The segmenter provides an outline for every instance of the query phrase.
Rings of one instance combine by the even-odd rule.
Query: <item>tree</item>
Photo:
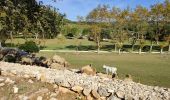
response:
[[[141,6],[137,6],[134,12],[132,13],[131,13],[130,17],[131,15],[130,19],[131,17],[130,21],[131,19],[131,25],[133,26],[132,30],[133,34],[132,51],[133,51],[134,46],[137,41],[139,41],[139,54],[141,54],[142,48],[143,48],[145,43],[144,44],[146,34],[147,34],[148,29],[149,25],[148,21],[149,17],[149,13],[147,9],[148,8],[145,8]]]
[[[115,31],[114,31],[116,35],[113,36],[116,36],[116,44],[118,44],[114,46],[117,46],[119,55],[121,50],[121,49],[123,46],[124,42],[127,38],[127,23],[129,14],[129,10],[127,9],[126,9],[122,11],[121,11],[118,9],[113,9],[113,13],[112,11],[113,15],[114,13],[113,17],[115,21],[114,28]]]
[[[44,40],[46,38],[53,38],[57,36],[60,32],[61,30],[61,26],[63,26],[65,15],[62,14],[57,11],[56,9],[49,6],[44,6],[40,1],[39,3],[35,0],[1,0],[0,3],[0,34],[2,35],[3,39],[1,39],[2,44],[4,44],[6,39],[9,38],[10,38],[12,43],[13,38],[21,33],[27,42],[27,37],[30,37],[35,36],[35,39],[39,38]]]
[[[96,25],[94,25],[91,27],[91,31],[92,33],[93,39],[97,46],[97,52],[99,53],[101,45],[100,43],[101,41],[101,28]]]
[[[150,15],[151,17],[150,16],[151,20],[151,23],[155,29],[154,28],[155,34],[154,35],[157,45],[159,44],[159,36],[161,35],[161,31],[163,27],[162,21],[163,17],[163,10],[164,12],[163,4],[159,3],[156,4],[151,7]]]

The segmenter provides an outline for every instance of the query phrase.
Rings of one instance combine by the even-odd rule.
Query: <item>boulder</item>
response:
[[[73,90],[75,92],[81,93],[83,89],[81,86],[75,86],[70,89]]]
[[[67,61],[63,58],[57,55],[54,55],[52,59],[53,63],[57,63],[64,66],[64,67],[68,67],[69,65]]]
[[[99,99],[100,97],[100,96],[96,90],[92,90],[92,92],[91,92],[93,97],[96,99]]]
[[[88,65],[81,68],[81,73],[84,73],[88,75],[96,75],[96,70],[91,67],[91,65]]]

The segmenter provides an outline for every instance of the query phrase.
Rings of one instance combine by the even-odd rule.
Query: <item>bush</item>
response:
[[[33,41],[29,41],[25,42],[25,44],[20,45],[19,48],[20,49],[30,53],[35,53],[39,52],[39,48],[35,42]]]
[[[2,59],[6,62],[10,62],[15,63],[16,61],[16,60],[14,55],[7,55]]]

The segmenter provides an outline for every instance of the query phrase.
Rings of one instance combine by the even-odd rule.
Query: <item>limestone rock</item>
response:
[[[33,83],[35,83],[30,79],[27,81],[32,84]]]
[[[106,97],[110,95],[110,94],[106,88],[104,87],[99,87],[98,90],[99,95],[102,97]]]
[[[58,64],[65,66],[63,67],[68,67],[69,64],[68,63],[65,59],[57,55],[54,55],[52,59],[53,62],[56,63],[60,63]]]
[[[70,89],[76,92],[81,93],[83,89],[81,86],[75,86]]]
[[[55,98],[51,98],[48,100],[58,100]]]
[[[2,75],[2,69],[0,67],[0,75]],[[0,55],[0,60],[1,58],[1,53]]]
[[[86,98],[86,100],[93,100],[93,97],[90,95],[89,94]]]
[[[41,82],[47,82],[46,76],[44,72],[42,72],[40,78]]]
[[[63,93],[67,93],[72,92],[68,89],[63,87],[59,87],[59,92]]]
[[[25,73],[24,78],[29,79],[30,77],[30,76],[26,74]]]
[[[0,83],[0,87],[1,87],[5,86],[5,83]]]
[[[29,100],[27,96],[20,95],[19,98],[19,100]]]
[[[59,92],[57,93],[51,93],[50,97],[57,97],[57,96]]]
[[[94,98],[99,99],[100,97],[100,96],[97,92],[96,90],[92,90],[92,94]]]
[[[37,99],[38,100],[43,100],[43,97],[42,96],[38,96]]]
[[[13,91],[15,94],[18,93],[18,89],[19,90],[17,86],[14,86],[13,89]]]
[[[9,78],[8,77],[5,81],[5,83],[14,84],[16,82],[14,81]]]
[[[133,96],[131,95],[125,95],[125,100],[134,100]],[[143,99],[142,98],[142,100],[143,100]]]
[[[114,95],[112,95],[108,98],[106,99],[109,100],[122,100]]]
[[[58,63],[52,63],[50,66],[50,68],[55,69],[61,69],[63,66],[64,68],[64,66]]]
[[[122,98],[126,97],[125,96],[125,94],[121,91],[117,91],[116,93],[117,97]]]
[[[5,79],[4,78],[0,78],[0,82],[3,82]]]
[[[15,70],[11,70],[11,73],[15,75],[17,75],[17,71]]]
[[[89,65],[85,66],[81,68],[81,73],[84,73],[88,75],[95,75],[96,74],[96,70],[94,69]]]
[[[62,77],[56,77],[55,80],[54,80],[57,85],[65,87],[71,87],[69,83],[66,81],[64,76],[60,76]]]
[[[84,88],[83,93],[86,97],[87,96],[90,94],[91,90],[91,88]]]
[[[101,100],[106,100],[106,97],[100,97]]]

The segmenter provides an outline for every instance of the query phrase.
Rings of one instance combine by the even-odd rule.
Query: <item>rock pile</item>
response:
[[[170,100],[170,89],[168,88],[159,87],[155,86],[149,86],[138,83],[136,83],[132,81],[127,81],[116,79],[113,80],[111,79],[98,76],[94,76],[78,73],[76,73],[72,71],[64,69],[64,70],[49,69],[35,66],[25,65],[16,64],[12,63],[0,62],[0,67],[2,70],[2,75],[7,74],[9,74],[18,76],[22,76],[27,75],[30,77],[34,77],[40,80],[42,76],[45,77],[43,81],[51,83],[56,84],[59,86],[64,88],[75,92],[84,94],[86,96],[87,100],[94,100],[91,98],[102,100],[129,100]]]
[[[0,61],[10,62],[15,63],[19,63],[25,65],[35,65],[44,67],[49,68],[57,69],[59,68],[68,67],[69,65],[69,63],[63,58],[57,55],[55,55],[51,58],[46,59],[48,58],[42,56],[40,57],[36,57],[36,54],[32,53],[30,53],[20,50],[16,48],[4,48],[1,50],[0,48]]]

